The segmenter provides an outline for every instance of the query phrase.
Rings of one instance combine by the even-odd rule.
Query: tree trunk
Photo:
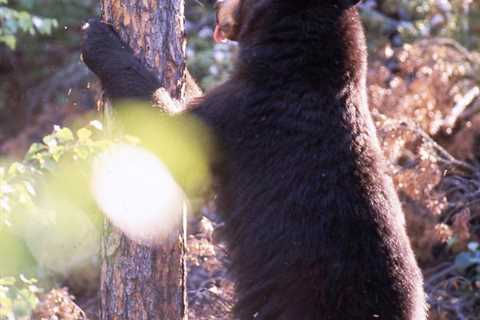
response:
[[[121,320],[125,319],[138,320],[176,320],[186,319],[186,268],[185,263],[186,235],[185,216],[179,228],[171,232],[167,240],[153,248],[132,242],[107,222],[102,252],[104,257],[101,282],[101,320]],[[185,62],[184,7],[183,0],[101,0],[104,20],[113,25],[125,42],[129,44],[137,56],[145,65],[156,73],[163,87],[167,89],[174,98],[182,100],[185,90],[186,66]]]

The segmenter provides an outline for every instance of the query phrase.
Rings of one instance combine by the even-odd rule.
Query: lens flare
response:
[[[141,147],[127,144],[117,144],[108,149],[94,162],[92,181],[92,191],[99,207],[109,218],[111,222],[130,238],[144,244],[153,244],[161,241],[175,228],[182,222],[182,216],[188,205],[187,199],[183,191],[176,182],[165,165],[151,152]]]

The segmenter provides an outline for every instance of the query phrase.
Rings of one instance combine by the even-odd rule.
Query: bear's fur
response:
[[[241,24],[238,36],[240,51],[234,73],[229,80],[200,99],[194,112],[212,127],[220,141],[223,162],[219,165],[221,186],[218,192],[226,224],[225,234],[232,261],[232,271],[237,281],[238,301],[234,309],[237,319],[321,320],[426,320],[425,303],[421,276],[406,234],[401,208],[391,180],[388,176],[367,103],[366,84],[366,44],[359,16],[350,0],[242,0],[239,9]],[[144,81],[136,81],[129,70],[117,66],[134,64],[133,60],[110,64],[117,69],[101,70],[95,67],[113,55],[100,48],[119,47],[111,44],[112,35],[105,36],[106,27],[97,23],[87,37],[84,55],[86,61],[102,80],[112,97],[149,96],[158,84],[152,83],[139,88]]]

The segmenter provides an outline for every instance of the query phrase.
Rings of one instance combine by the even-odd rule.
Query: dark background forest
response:
[[[366,0],[360,7],[367,32],[370,56],[368,77],[370,105],[387,160],[404,208],[408,230],[417,258],[423,270],[432,320],[480,319],[480,101],[480,2],[471,0]],[[58,204],[46,206],[38,191],[50,175],[62,172],[61,159],[68,157],[87,159],[105,144],[98,132],[104,129],[95,113],[101,93],[99,84],[80,60],[82,26],[88,18],[99,14],[98,1],[0,0],[0,319],[96,319],[99,263],[98,248],[102,219],[89,208],[90,203],[81,203],[82,215],[68,205]],[[228,319],[229,309],[234,298],[232,283],[227,273],[228,258],[221,243],[214,241],[215,229],[221,225],[209,204],[192,221],[188,239],[188,294],[191,319]],[[235,43],[215,44],[211,40],[215,16],[212,0],[186,0],[187,67],[203,90],[207,90],[228,77],[236,51]],[[65,189],[66,185],[52,183],[51,189]],[[77,177],[67,175],[68,184],[75,184]]]

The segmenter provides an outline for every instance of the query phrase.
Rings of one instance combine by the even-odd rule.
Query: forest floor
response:
[[[188,271],[188,311],[189,319],[202,320],[226,320],[231,319],[230,312],[234,299],[234,284],[228,274],[228,257],[222,244],[213,242],[215,231],[220,225],[214,212],[209,212],[206,216],[194,221],[189,224],[187,265]],[[95,296],[84,296],[77,299],[70,294],[67,288],[53,290],[42,296],[41,301],[32,318],[34,320],[48,320],[52,319],[71,320],[98,320],[99,298]]]
[[[230,313],[234,300],[234,281],[229,277],[228,270],[229,260],[224,244],[215,242],[215,232],[221,225],[213,212],[200,219],[196,224],[196,228],[190,233],[188,241],[189,248],[187,262],[189,275],[188,280],[189,319],[207,320],[214,319],[231,319]]]

